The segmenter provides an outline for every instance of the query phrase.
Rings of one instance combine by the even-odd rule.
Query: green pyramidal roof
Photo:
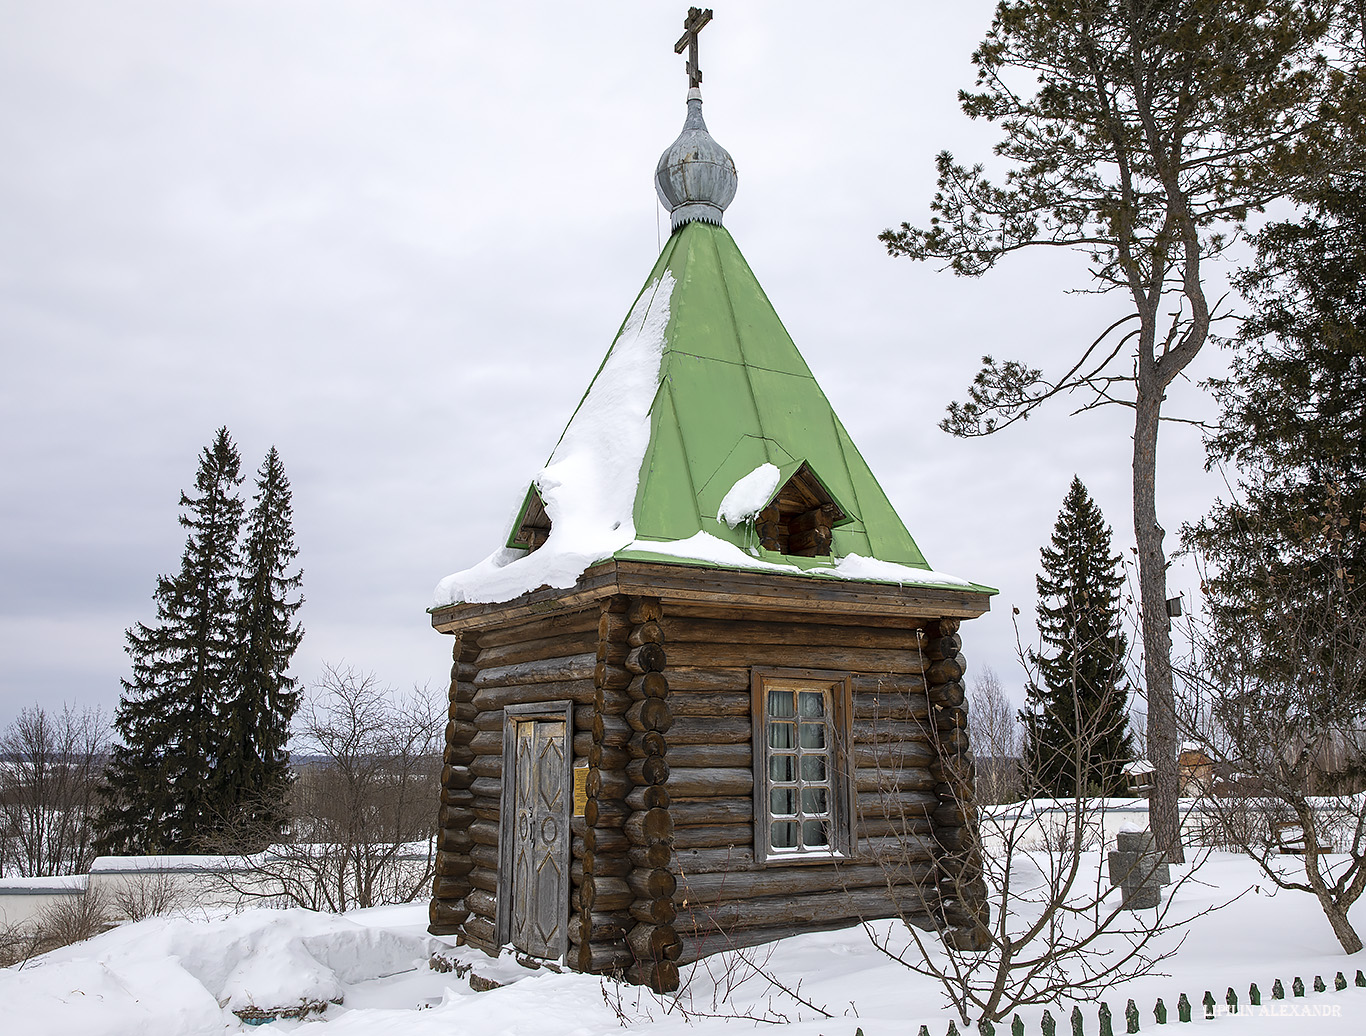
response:
[[[732,528],[716,517],[723,499],[737,481],[767,462],[779,468],[781,486],[804,462],[846,515],[834,530],[832,550],[836,558],[853,554],[922,569],[929,566],[820,388],[730,234],[721,226],[694,220],[674,232],[647,280],[646,292],[668,272],[674,278],[657,392],[650,410],[650,439],[641,468],[634,508],[636,543],[616,553],[617,557],[649,557],[646,541],[678,541],[703,531],[754,554],[753,525]],[[805,567],[830,563],[829,559],[788,559]]]

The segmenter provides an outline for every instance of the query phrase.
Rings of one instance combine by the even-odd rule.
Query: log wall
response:
[[[567,908],[570,964],[585,973],[625,972],[632,980],[665,992],[678,987],[678,966],[715,951],[896,914],[928,927],[951,926],[966,941],[984,918],[985,891],[973,845],[972,758],[967,742],[959,620],[767,610],[615,595],[575,613],[536,617],[459,635],[455,645],[431,931],[458,933],[490,953],[496,952],[503,706],[566,699],[574,703],[573,765],[587,769],[584,814],[571,822],[571,891]],[[754,667],[825,670],[852,673],[849,762],[854,857],[841,862],[755,862],[751,672]]]

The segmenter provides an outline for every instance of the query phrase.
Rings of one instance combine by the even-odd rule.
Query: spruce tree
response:
[[[1112,554],[1111,530],[1080,479],[1075,476],[1056,522],[1050,545],[1041,549],[1042,573],[1036,576],[1038,625],[1044,650],[1028,656],[1039,677],[1027,689],[1027,707],[1020,717],[1026,728],[1024,764],[1035,788],[1055,796],[1119,794],[1124,788],[1123,769],[1132,752],[1127,716],[1128,690],[1123,669],[1128,642],[1120,623],[1120,589],[1124,580],[1118,555]]]
[[[178,575],[158,577],[155,593],[156,619],[152,624],[139,623],[126,631],[126,651],[133,665],[114,719],[122,743],[114,749],[108,774],[108,798],[98,820],[102,852],[170,853],[195,851],[216,820],[211,778],[221,743],[217,712],[236,663],[238,543],[242,518],[240,458],[226,428],[220,428],[200,457],[193,495],[181,493],[179,522],[189,530]]]
[[[287,669],[304,633],[294,617],[304,601],[299,592],[303,573],[293,565],[298,553],[292,529],[292,492],[277,450],[272,446],[258,471],[253,507],[247,519],[242,570],[238,578],[237,647],[235,675],[221,713],[220,731],[225,738],[218,759],[217,802],[230,829],[263,845],[279,833],[285,819],[285,796],[289,783],[287,743],[291,721],[301,697]]]

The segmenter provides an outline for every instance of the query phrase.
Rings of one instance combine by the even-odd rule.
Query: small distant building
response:
[[[655,185],[672,218],[672,234],[546,467],[533,477],[497,551],[439,584],[431,624],[454,639],[431,932],[461,935],[492,954],[505,944],[584,972],[621,972],[660,991],[677,987],[679,965],[720,950],[896,914],[930,927],[972,933],[982,921],[984,887],[961,857],[974,823],[959,624],[988,610],[991,588],[932,571],[807,367],[721,220],[738,182],[731,157],[708,133],[694,84],[682,134],[660,159]]]

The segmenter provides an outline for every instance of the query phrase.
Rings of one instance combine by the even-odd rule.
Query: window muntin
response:
[[[848,855],[852,842],[843,753],[848,744],[848,676],[810,671],[756,670],[754,674],[755,776],[755,842],[757,858],[772,862],[788,859],[829,859]]]

